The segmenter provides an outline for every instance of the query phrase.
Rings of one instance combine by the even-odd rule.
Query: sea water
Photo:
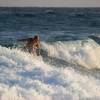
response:
[[[100,8],[0,8],[0,100],[100,100]],[[30,54],[25,50],[23,48],[25,44],[18,41],[20,39],[34,37],[35,34],[37,34],[40,36],[41,44],[41,55],[39,56],[34,55]]]

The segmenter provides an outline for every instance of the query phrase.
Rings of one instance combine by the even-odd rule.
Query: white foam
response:
[[[94,40],[89,39],[87,40],[79,41],[79,40],[75,42],[76,41],[62,42],[57,42],[52,44],[42,43],[42,47],[45,48],[45,49],[48,53],[49,56],[51,56],[59,58],[69,62],[83,66],[91,69],[92,68],[100,68],[100,45],[93,41]]]
[[[46,62],[44,62],[42,57],[38,57],[32,56],[32,55],[17,49],[12,49],[0,46],[0,100],[46,100],[78,100],[90,98],[91,99],[96,98],[99,100],[100,98],[100,78],[97,78],[90,74],[90,73],[82,71],[83,72],[86,74],[83,74],[77,70],[72,67],[71,65],[67,66],[67,64],[65,68],[64,69],[61,65],[58,69],[56,66],[56,65],[49,64]],[[67,47],[68,48],[65,55],[63,55],[65,49],[64,48],[66,48],[64,44],[65,43],[58,43],[55,45],[59,45],[62,46],[57,52],[57,49],[56,48],[57,54],[52,54],[52,56],[59,57],[60,59],[61,55],[66,61],[66,59],[70,61],[72,55],[70,55],[74,53],[70,52],[68,51],[72,50],[73,51],[79,50],[81,49],[77,48],[80,44],[79,45],[77,44],[75,48],[74,43],[71,48],[69,44]],[[97,51],[99,48],[97,44],[93,44],[93,46],[96,46]],[[84,50],[87,50],[85,49],[84,49],[87,45],[82,48],[82,46],[79,47]],[[55,48],[53,47],[57,48],[58,47],[54,45],[51,47]],[[62,53],[62,55],[59,54],[60,50]],[[47,48],[49,51],[49,44]],[[63,51],[61,48],[63,47]],[[68,58],[66,57],[70,57],[70,59]],[[44,46],[45,48],[47,47],[45,46]],[[68,52],[70,53],[69,55]]]

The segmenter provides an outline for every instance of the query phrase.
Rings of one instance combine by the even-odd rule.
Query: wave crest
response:
[[[71,63],[83,66],[89,68],[100,68],[100,45],[96,43],[96,42],[91,39],[87,39],[89,40],[80,40],[74,41],[62,42],[58,41],[60,42],[51,43],[53,44],[42,42],[42,47],[47,53],[48,51],[48,56],[56,57],[57,58],[62,59]]]

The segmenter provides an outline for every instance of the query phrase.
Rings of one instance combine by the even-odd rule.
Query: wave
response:
[[[47,43],[43,42],[42,45],[42,49],[44,49],[48,54],[48,56],[50,56],[58,58],[66,61],[72,64],[72,63],[74,64],[83,66],[91,69],[92,68],[100,68],[100,45],[96,43],[96,42],[91,39],[87,39],[89,40],[79,40],[75,41],[61,42],[62,41],[57,42],[50,44],[52,43]]]
[[[99,86],[100,81],[100,77],[95,77],[95,74],[99,74],[97,75],[100,76],[99,71],[100,70],[96,71],[89,70],[91,71],[78,70],[73,68],[71,63],[84,66],[88,66],[89,68],[99,68],[99,57],[100,57],[99,53],[100,47],[97,43],[92,40],[88,39],[90,40],[78,41],[62,42],[48,43],[42,42],[41,44],[43,52],[41,52],[42,56],[37,57],[32,55],[27,52],[21,51],[20,49],[16,48],[8,48],[0,46],[0,100],[46,100],[67,100],[65,99],[72,100],[81,100],[89,98],[90,99],[100,99],[100,84]],[[51,56],[52,60],[56,61],[56,65],[47,62],[46,59],[50,58]],[[60,64],[62,60],[65,61],[69,61],[69,65],[62,63],[62,65],[60,65]],[[93,63],[95,67],[92,66]],[[57,65],[58,66],[60,67],[58,69]],[[46,57],[45,61],[44,57]],[[87,57],[88,59],[85,58]],[[61,66],[66,66],[64,67]]]

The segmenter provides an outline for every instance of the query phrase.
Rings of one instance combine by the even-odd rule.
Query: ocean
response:
[[[32,8],[27,8],[21,7],[23,8],[11,7],[13,8],[5,7],[1,7],[0,10],[0,100],[100,100],[100,8],[40,8],[36,8],[38,7]],[[36,56],[31,54],[24,50],[23,49],[25,43],[17,40],[21,39],[34,37],[35,34],[39,35],[41,43],[41,56]]]

